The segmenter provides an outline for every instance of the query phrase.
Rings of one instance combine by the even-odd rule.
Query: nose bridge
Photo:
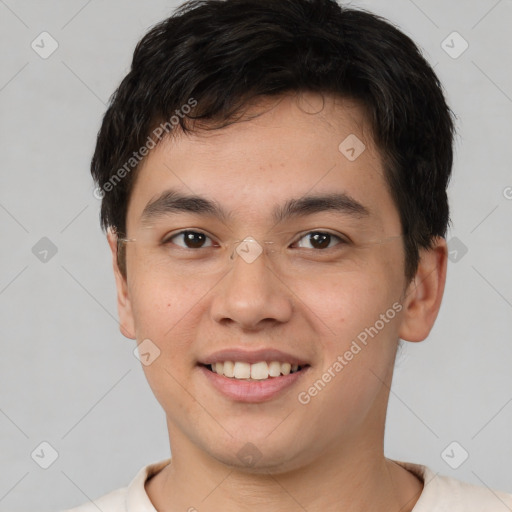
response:
[[[247,328],[253,328],[263,320],[274,320],[278,322],[284,322],[289,319],[292,311],[292,299],[291,295],[276,277],[271,269],[271,263],[268,257],[270,251],[266,251],[264,242],[260,243],[252,237],[247,237],[237,245],[230,255],[232,267],[219,287],[212,304],[212,314],[215,320],[224,322],[228,319]]]

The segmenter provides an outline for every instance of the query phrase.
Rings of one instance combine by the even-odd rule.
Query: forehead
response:
[[[183,194],[203,197],[215,201],[235,220],[238,216],[245,221],[248,216],[255,222],[270,220],[277,207],[292,199],[299,199],[309,194],[318,195],[344,193],[366,206],[377,222],[383,220],[386,209],[394,209],[386,184],[380,155],[373,143],[370,127],[359,104],[348,100],[308,93],[297,96],[263,99],[247,108],[243,119],[221,129],[196,131],[187,134],[177,133],[163,140],[149,155],[139,169],[130,199],[127,227],[139,220],[147,205],[166,190],[178,190]]]

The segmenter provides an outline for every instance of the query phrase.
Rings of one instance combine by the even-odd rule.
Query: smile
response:
[[[235,361],[226,361],[222,362],[218,362],[205,366],[212,371],[219,375],[234,379],[247,380],[264,380],[284,376],[300,371],[302,367],[296,364],[292,364],[287,362],[283,363],[276,361],[272,361],[268,362],[262,361],[252,364],[247,362]]]
[[[282,393],[289,389],[295,384],[311,369],[310,365],[300,365],[288,363],[281,363],[274,361],[268,363],[263,361],[255,363],[225,361],[225,362],[198,365],[199,370],[213,388],[223,396],[235,402],[259,403],[278,398]],[[225,372],[232,376],[226,376]]]

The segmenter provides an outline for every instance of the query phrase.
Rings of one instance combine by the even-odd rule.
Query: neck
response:
[[[313,511],[318,510],[327,511],[349,510],[354,511],[383,510],[411,512],[424,486],[416,477],[400,466],[385,458],[381,450],[369,449],[368,440],[346,444],[338,447],[330,447],[328,453],[321,454],[307,464],[291,470],[275,472],[270,468],[258,473],[249,472],[220,463],[181,438],[177,443],[179,450],[173,450],[172,462],[146,484],[147,494],[157,510],[169,512],[188,510],[238,512],[252,511],[262,507],[269,512],[295,512],[299,510]]]

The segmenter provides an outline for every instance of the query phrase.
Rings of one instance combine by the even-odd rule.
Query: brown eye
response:
[[[330,248],[337,243],[344,242],[341,238],[335,235],[325,232],[315,232],[317,231],[308,233],[300,239],[297,243],[298,246],[302,248],[309,248],[316,249],[320,250]]]
[[[205,234],[200,232],[187,230],[176,234],[169,238],[165,243],[169,243],[171,242],[180,247],[184,248],[193,249],[197,249],[212,246],[211,239]]]

